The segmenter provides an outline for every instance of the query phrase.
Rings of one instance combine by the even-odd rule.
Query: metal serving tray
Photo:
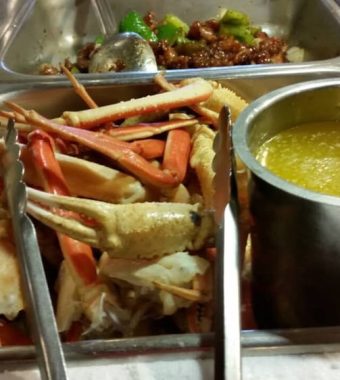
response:
[[[16,0],[0,2],[0,80],[5,81],[31,80],[42,82],[63,78],[40,76],[36,74],[40,63],[49,62],[57,65],[67,57],[73,59],[79,47],[104,32],[104,24],[93,2],[89,0]],[[330,60],[337,59],[340,54],[340,9],[334,0],[213,0],[209,1],[197,0],[193,2],[180,0],[166,1],[147,0],[142,2],[134,0],[126,1],[106,0],[112,7],[113,28],[128,10],[134,9],[143,13],[152,9],[160,17],[166,13],[173,12],[189,23],[195,20],[205,20],[218,14],[220,8],[229,8],[242,10],[249,15],[253,23],[259,25],[270,34],[281,36],[288,40],[289,45],[303,47],[306,52],[305,62],[297,65],[302,69],[314,64],[324,64]],[[90,76],[95,79],[106,78],[113,76],[124,77],[126,73],[111,73],[109,74],[79,74],[79,77]],[[247,66],[232,66],[224,69],[231,74],[247,71]],[[265,70],[272,70],[274,65],[260,65],[256,69],[265,66]],[[195,69],[186,69],[184,76],[190,76]]]
[[[92,358],[118,358],[124,356],[145,355],[157,353],[164,354],[174,354],[178,353],[202,357],[212,356],[213,350],[213,334],[177,334],[123,339],[85,341],[63,345],[67,359],[73,360]],[[269,355],[287,353],[328,352],[340,349],[340,327],[335,327],[278,330],[276,331],[257,330],[242,331],[242,337],[243,355]],[[0,89],[0,102],[7,100],[14,101],[27,108],[33,108],[45,115],[51,117],[59,115],[65,110],[85,108],[83,104],[66,80],[52,83],[40,83],[26,82],[18,84],[3,84]],[[219,81],[250,101],[269,91],[286,85],[328,76],[340,76],[340,72],[334,67],[330,67],[326,72],[321,72],[315,68],[299,73],[295,71],[278,72],[274,75],[270,72],[259,74],[255,76],[248,75],[229,78],[229,73],[220,71],[218,76],[209,75],[205,70],[196,72],[202,76]],[[139,76],[129,78],[130,83],[121,83],[115,78],[99,82],[92,80],[82,81],[99,105],[148,94],[153,89],[152,74],[144,77],[142,83]],[[35,357],[34,347],[6,347],[0,348],[0,362],[5,362],[31,360]],[[167,79],[174,80],[181,79],[173,73],[167,73]]]

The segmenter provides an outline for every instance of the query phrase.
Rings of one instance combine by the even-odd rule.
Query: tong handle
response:
[[[240,286],[239,249],[240,249],[237,218],[237,191],[235,173],[235,165],[231,135],[231,121],[229,108],[224,105],[219,116],[219,127],[214,142],[215,158],[213,164],[215,172],[214,184],[215,188],[215,219],[218,225],[217,239],[217,255],[215,269],[216,309],[215,342],[215,380],[240,380],[242,376],[241,366],[240,311]]]
[[[26,214],[26,187],[22,179],[24,170],[23,165],[19,158],[20,148],[17,142],[17,135],[13,120],[10,119],[7,128],[7,134],[5,139],[6,149],[3,159],[5,190],[12,223],[18,260],[23,288],[23,294],[25,301],[25,309],[35,345],[37,350],[37,358],[42,380],[67,380],[66,366],[57,328],[52,304],[35,231],[33,224]]]
[[[242,378],[240,324],[240,281],[239,258],[239,244],[238,227],[233,206],[230,202],[225,209],[223,222],[218,231],[217,238],[218,265],[216,265],[216,282],[215,287],[217,296],[216,299],[216,327],[215,338],[216,342],[215,347],[215,380],[241,380]]]
[[[44,270],[40,256],[40,251],[36,239],[31,238],[36,234],[32,223],[28,217],[24,216],[20,220],[20,226],[19,227],[22,232],[21,238],[16,239],[17,250],[20,251],[20,256],[25,256],[28,258],[21,260],[21,270],[23,274],[27,306],[26,310],[29,319],[33,337],[36,345],[38,363],[43,380],[67,380],[66,367],[63,353],[57,330],[54,313],[47,286],[47,282]]]

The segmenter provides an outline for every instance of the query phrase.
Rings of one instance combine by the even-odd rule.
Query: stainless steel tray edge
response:
[[[231,79],[253,79],[300,76],[308,78],[310,76],[317,76],[321,78],[336,77],[340,76],[340,57],[335,59],[326,61],[325,63],[314,63],[266,65],[235,67],[228,67],[200,69],[163,71],[164,76],[170,81],[177,81],[189,78],[200,77],[210,80]],[[110,85],[130,85],[135,84],[139,85],[151,83],[154,77],[158,72],[143,73],[139,72],[122,72],[113,74],[79,74],[75,76],[84,86]],[[70,86],[69,82],[65,77],[61,76],[46,77],[43,81],[37,80],[36,76],[30,76],[20,75],[20,77],[12,80],[0,78],[1,93],[5,89],[12,89],[46,87]]]
[[[187,78],[200,77],[219,79],[219,78],[260,77],[264,75],[283,75],[316,73],[317,72],[321,75],[340,75],[340,57],[325,61],[321,63],[320,61],[297,64],[290,63],[286,64],[241,66],[227,67],[219,67],[203,69],[171,70],[163,72],[168,79],[178,80]],[[94,74],[76,74],[77,79],[83,82],[90,84],[105,83],[105,82],[126,84],[139,82],[144,83],[148,81],[161,71],[144,73],[140,72],[129,72]],[[61,76],[46,76],[26,75],[13,73],[4,77],[1,73],[1,61],[0,64],[0,83],[12,84],[19,83],[39,83],[48,85],[52,83],[61,83],[65,82],[65,77]]]
[[[218,75],[219,72],[225,72],[231,76],[248,75],[260,75],[267,70],[274,74],[280,71],[289,70],[294,70],[301,71],[319,68],[320,71],[327,71],[340,66],[340,55],[334,58],[308,61],[303,63],[291,64],[275,64],[244,66],[236,66],[217,68],[199,69],[169,70],[169,76],[174,75],[178,77],[189,77],[205,75]],[[22,7],[16,7],[16,16],[11,17],[16,20],[12,25],[8,25],[0,19],[0,82],[9,83],[25,81],[30,82],[42,82],[61,81],[65,78],[61,76],[42,76],[16,72],[7,67],[4,61],[4,57],[12,42],[24,22],[28,17],[33,7],[37,0],[29,0],[25,1],[21,0]],[[125,72],[127,73],[89,74],[78,74],[77,77],[81,80],[92,80],[90,81],[106,80],[113,78],[118,81],[124,81],[124,83],[135,80],[136,77],[142,79],[149,76],[149,73]],[[334,0],[317,0],[322,6],[325,12],[333,18],[329,20],[332,24],[339,25],[340,30],[340,8]],[[150,2],[149,6],[156,5]],[[20,0],[16,0],[19,4]],[[2,9],[0,4],[0,11]]]
[[[178,334],[176,335],[166,335],[128,339],[100,340],[64,344],[66,359],[77,360],[81,358],[110,357],[118,357],[124,355],[147,355],[155,353],[167,353],[184,352],[212,356],[213,334]],[[268,355],[288,353],[309,353],[338,351],[340,347],[340,327],[327,327],[325,328],[292,329],[273,331],[263,331],[259,330],[243,331],[241,336],[243,351],[243,355]],[[264,86],[265,91],[267,81],[277,81],[283,85],[287,79],[295,81],[317,79],[324,75],[340,76],[340,71],[333,68],[326,72],[321,72],[313,66],[308,71],[284,70],[274,75],[270,72],[264,70],[261,76],[257,74],[233,77],[223,70],[218,70],[218,76],[214,70],[202,72],[202,76],[208,79],[220,79],[229,80],[231,84],[236,81],[247,83],[255,80]],[[53,81],[49,83],[27,82],[0,85],[0,95],[34,89],[49,89],[64,87],[72,87],[66,79],[62,81]],[[1,347],[0,352],[0,361],[32,360],[35,358],[35,350],[33,346],[25,347]],[[120,86],[127,84],[132,85],[152,84],[152,75],[141,79],[137,75],[132,82],[126,78],[126,83],[117,80],[113,78],[107,81],[100,80],[96,81],[88,80],[81,82],[85,85],[93,87],[93,89],[115,85]],[[167,73],[168,79],[173,81],[183,78],[181,71],[176,73]]]
[[[205,334],[165,335],[134,338],[133,345],[129,339],[96,340],[62,344],[67,361],[72,361],[109,358],[113,360],[125,357],[138,356],[179,354],[210,359],[213,355],[213,346],[214,334]],[[242,331],[241,335],[242,351],[242,356],[262,356],[322,353],[340,351],[340,327],[327,327],[323,328],[317,328],[282,330],[256,330]],[[0,358],[1,364],[20,361],[21,363],[34,361],[36,357],[34,346],[14,346],[0,348]]]

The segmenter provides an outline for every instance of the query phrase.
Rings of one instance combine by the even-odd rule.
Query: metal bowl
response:
[[[340,197],[330,196],[303,189],[276,176],[265,168],[255,159],[254,152],[265,141],[282,130],[305,122],[330,121],[340,120],[340,79],[318,80],[287,86],[266,94],[250,104],[237,120],[233,130],[233,139],[236,152],[250,171],[250,209],[254,222],[252,232],[253,254],[253,292],[254,310],[259,327],[274,328],[340,325],[340,301],[337,293],[340,283]]]

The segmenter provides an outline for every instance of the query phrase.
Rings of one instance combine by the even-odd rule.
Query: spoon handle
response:
[[[104,35],[109,36],[113,35],[117,32],[118,28],[116,20],[112,10],[111,6],[107,0],[92,0],[92,2],[97,13],[97,16],[101,24],[101,28],[104,34]]]

